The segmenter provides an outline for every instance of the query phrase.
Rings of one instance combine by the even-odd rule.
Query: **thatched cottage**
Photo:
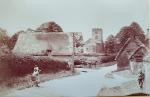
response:
[[[71,39],[72,39],[69,34],[62,32],[53,32],[49,33],[39,32],[28,32],[26,33],[21,33],[19,36],[15,46],[13,50],[13,53],[26,54],[33,55],[37,55],[52,54],[56,54],[54,53],[60,54],[58,53],[62,54],[66,54],[67,52],[67,54],[72,52],[72,46]]]

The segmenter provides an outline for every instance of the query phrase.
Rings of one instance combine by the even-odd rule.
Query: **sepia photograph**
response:
[[[97,97],[102,96],[150,96],[150,22],[150,0],[0,0],[0,74],[0,97],[88,97],[93,96]]]

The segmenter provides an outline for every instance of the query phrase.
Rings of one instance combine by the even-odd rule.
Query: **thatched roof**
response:
[[[86,45],[90,43],[91,43],[92,39],[91,38],[86,41],[83,43]]]
[[[21,33],[19,36],[15,46],[13,50],[14,53],[32,54],[40,54],[44,51],[49,49],[52,50],[52,53],[58,52],[65,53],[71,52],[71,48],[70,37],[69,35],[63,32],[62,33],[58,32],[58,33],[56,32],[52,33],[54,32],[49,33],[39,32],[31,32],[29,33]]]
[[[129,57],[130,60],[132,57],[133,56],[140,50],[142,49],[146,49],[142,46],[138,47]],[[143,53],[144,53],[144,52],[143,51]]]
[[[117,54],[116,58],[115,59],[116,61],[127,47],[132,40],[136,45],[136,49],[134,49],[134,50],[131,55],[130,55],[128,59],[129,59],[138,51],[142,48],[144,48],[147,52],[148,50],[148,49],[139,39],[135,38],[136,39],[129,38],[125,43],[122,48],[121,48]]]
[[[84,46],[93,46],[94,44],[91,38],[89,39],[88,40],[84,42]]]
[[[115,60],[119,59],[118,58],[119,56],[120,58],[120,56],[124,50],[127,46],[128,44],[131,40],[131,38],[129,38],[125,43],[121,49],[119,51],[116,56]]]

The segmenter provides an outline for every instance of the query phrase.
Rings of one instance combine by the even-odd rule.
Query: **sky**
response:
[[[0,27],[6,29],[8,33],[11,37],[14,33],[20,30],[25,30],[29,28],[35,29],[40,25],[45,22],[52,21],[54,21],[58,24],[63,28],[64,32],[82,32],[84,37],[84,41],[91,37],[91,34],[92,28],[98,27],[103,29],[103,36],[105,40],[110,34],[116,35],[114,34],[118,33],[121,27],[130,25],[133,21],[135,21],[139,23],[145,32],[148,27],[148,23],[150,22],[149,16],[150,16],[149,4],[150,4],[149,0],[0,0]]]

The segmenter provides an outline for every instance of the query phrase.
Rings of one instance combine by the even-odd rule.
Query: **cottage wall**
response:
[[[140,71],[145,72],[145,71],[144,67],[143,62],[140,62],[130,61],[131,72],[134,74],[138,74]]]
[[[125,69],[129,67],[129,60],[126,52],[123,52],[117,60],[117,70],[121,70]]]

